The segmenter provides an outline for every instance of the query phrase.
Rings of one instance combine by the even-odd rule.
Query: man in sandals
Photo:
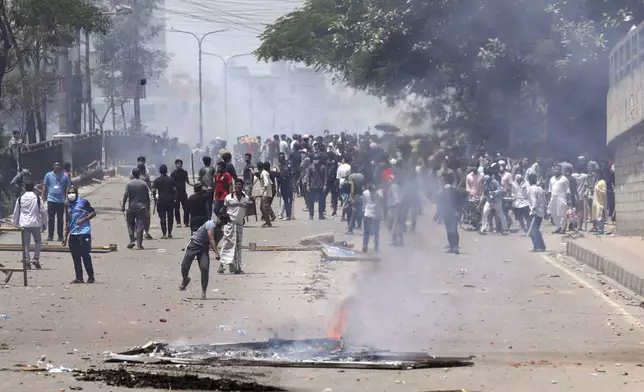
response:
[[[41,234],[45,229],[45,224],[48,218],[45,206],[41,198],[34,193],[34,182],[30,180],[24,183],[25,192],[16,202],[14,210],[13,219],[14,224],[23,229],[22,234],[24,237],[26,264],[29,270],[32,264],[36,269],[42,269],[39,260],[42,242]],[[35,244],[34,258],[32,262],[30,256],[30,245],[32,236]]]

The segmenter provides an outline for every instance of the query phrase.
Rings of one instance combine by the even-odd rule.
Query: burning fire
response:
[[[347,304],[345,300],[341,305],[336,315],[327,332],[327,338],[338,340],[341,340],[347,327],[348,317]]]

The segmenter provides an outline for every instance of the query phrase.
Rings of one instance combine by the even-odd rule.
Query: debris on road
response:
[[[329,261],[380,261],[380,258],[372,256],[365,255],[364,253],[331,245],[321,244],[321,250],[323,258]]]
[[[120,354],[109,353],[106,357],[106,362],[119,362],[153,364],[217,365],[244,366],[292,367],[325,368],[405,370],[427,368],[440,368],[473,366],[472,357],[444,358],[432,356],[422,352],[395,352],[376,350],[368,348],[354,348],[347,346],[343,340],[323,338],[298,340],[269,339],[268,341],[231,344],[185,345],[170,346],[166,343],[150,342],[142,347],[137,347]]]
[[[268,385],[262,385],[254,382],[240,381],[227,378],[221,378],[215,379],[207,377],[200,377],[196,375],[184,374],[177,375],[165,373],[154,373],[130,371],[123,368],[118,369],[90,369],[85,372],[76,371],[74,375],[78,381],[91,382],[102,382],[110,386],[132,388],[149,388],[167,390],[188,390],[239,391],[249,392],[258,391],[286,391],[283,389]]]
[[[300,239],[299,244],[305,246],[325,244],[330,244],[334,243],[335,238],[333,233],[324,233],[320,234],[304,237]]]

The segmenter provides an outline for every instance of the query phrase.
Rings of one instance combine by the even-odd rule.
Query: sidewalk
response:
[[[585,264],[601,272],[608,277],[639,295],[644,296],[644,241],[638,237],[617,237],[609,236],[595,237],[586,233],[586,237],[566,242],[566,255],[572,257]]]

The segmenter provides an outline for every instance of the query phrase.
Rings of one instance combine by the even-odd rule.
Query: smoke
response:
[[[426,295],[428,290],[435,286],[432,281],[431,265],[427,256],[427,251],[408,246],[389,250],[381,254],[382,260],[365,271],[354,287],[353,293],[348,302],[348,325],[344,337],[349,344],[371,346],[381,349],[404,350],[418,350],[419,339],[416,335],[422,336],[420,328],[431,328],[436,315],[426,313],[431,304],[431,296]]]

